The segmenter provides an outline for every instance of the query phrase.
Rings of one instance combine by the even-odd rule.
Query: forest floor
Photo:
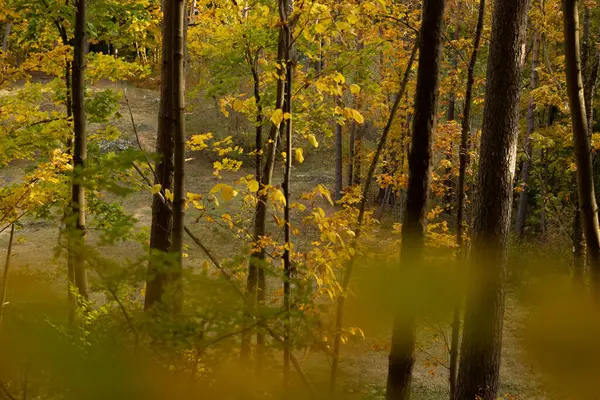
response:
[[[391,321],[382,321],[376,325],[364,327],[365,340],[351,342],[342,348],[340,391],[346,399],[383,399],[384,395]],[[526,317],[524,309],[513,296],[509,296],[506,312],[501,374],[501,395],[506,399],[549,399],[540,386],[540,381],[524,356],[521,342],[523,322]],[[14,246],[13,265],[16,270],[30,268],[59,280],[67,274],[64,259],[52,256],[57,243],[58,222],[27,219],[17,236],[26,239]],[[448,399],[447,368],[441,364],[448,358],[443,340],[434,333],[432,338],[432,329],[421,330],[415,368],[413,390],[415,399]],[[144,150],[153,151],[155,144],[159,95],[156,90],[143,89],[127,85],[127,95]],[[318,182],[331,187],[334,179],[331,166],[324,162],[333,159],[325,145],[307,154],[305,162],[293,171],[294,193],[309,192]],[[221,138],[243,128],[243,123],[235,119],[227,121],[218,111],[214,103],[205,102],[203,111],[190,111],[186,117],[188,134],[214,132]],[[189,226],[219,258],[236,253],[240,243],[232,240],[227,230],[201,223],[188,222]],[[199,158],[186,163],[186,177],[189,192],[206,193],[220,180],[212,174],[212,162]],[[149,191],[140,191],[119,199],[125,210],[134,214],[139,226],[149,227],[151,219],[151,195]],[[306,371],[318,390],[325,390],[329,375],[329,364],[324,356],[310,356],[304,363]],[[0,171],[0,185],[19,182],[29,162],[16,162]],[[125,139],[134,143],[135,138],[125,101],[122,99],[120,113],[124,116],[116,122]],[[144,252],[138,243],[121,243],[109,250],[115,258],[127,258]],[[186,266],[192,268],[202,266],[206,256],[190,244]],[[254,173],[251,166],[246,166],[238,174],[224,174],[223,182],[227,182],[231,175],[242,176]],[[8,231],[0,234],[0,254],[5,254]],[[123,84],[101,83],[96,88],[125,88]],[[194,221],[195,212],[188,213],[188,221]],[[96,234],[90,232],[90,241],[97,240]],[[235,210],[236,202],[225,205]],[[19,295],[10,292],[9,297]]]

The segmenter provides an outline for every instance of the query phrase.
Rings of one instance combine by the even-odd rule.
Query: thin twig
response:
[[[199,246],[213,264],[219,271],[231,284],[243,301],[246,301],[246,297],[243,291],[235,283],[233,278],[210,251],[202,242],[188,227],[184,225],[184,232],[193,240],[195,244]],[[318,398],[317,394],[311,384],[298,361],[293,354],[290,353],[290,360],[300,378],[311,394],[311,398]],[[265,328],[271,337],[276,341],[283,344],[283,339],[276,334],[272,329],[265,325]],[[166,204],[168,204],[163,194],[160,192],[157,194],[161,200]],[[137,167],[136,170],[144,179],[147,183],[149,181]],[[259,322],[263,324],[264,320]]]
[[[0,387],[5,396],[10,400],[17,400],[8,390],[3,382],[0,382]]]
[[[28,183],[29,186],[26,191],[22,193],[22,194],[19,198],[15,203],[12,208],[6,211],[0,220],[0,222],[4,221],[5,218],[15,209],[16,209],[21,200],[25,198],[25,196],[29,193],[33,186],[39,179],[40,178],[35,178]]]
[[[145,150],[143,148],[135,122],[133,113],[129,103],[129,102],[125,89],[124,96],[129,113],[132,126],[136,139],[139,148],[144,154],[145,159],[150,170],[153,174],[156,182],[160,182],[160,181],[146,154]]]

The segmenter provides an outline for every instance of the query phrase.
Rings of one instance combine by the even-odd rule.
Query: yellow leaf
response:
[[[296,148],[295,151],[295,159],[298,163],[302,163],[304,162],[303,149],[301,148]]]
[[[233,107],[234,111],[239,112],[243,107],[244,103],[239,99],[235,99],[233,102]]]
[[[364,122],[364,118],[360,112],[358,110],[352,109],[351,111],[353,119],[358,123],[361,124],[365,123]]]
[[[315,32],[319,34],[325,32],[327,28],[327,27],[324,23],[320,22],[316,24],[315,28]]]
[[[351,24],[356,24],[354,23],[358,22],[358,17],[354,14],[349,14],[347,17],[347,21]]]
[[[317,187],[318,191],[322,194],[321,195],[325,197],[331,205],[334,205],[334,203],[331,197],[329,190],[324,186],[320,184]]]
[[[318,148],[319,144],[316,138],[313,134],[309,134],[308,137],[309,142],[313,147]]]
[[[225,185],[224,185],[221,192],[222,199],[225,201],[230,201],[237,193],[231,186]]]
[[[250,180],[252,181],[248,181],[247,184],[249,191],[253,193],[257,192],[259,189],[259,182],[255,180]]]
[[[166,189],[165,192],[165,198],[170,201],[173,202],[174,200],[174,194],[168,189]]]
[[[361,89],[361,87],[359,85],[353,84],[350,87],[350,89],[351,93],[356,94],[360,93]]]
[[[341,31],[348,30],[352,29],[351,28],[350,24],[346,22],[341,21],[336,23],[336,28]]]
[[[272,196],[274,201],[277,201],[283,204],[284,205],[286,204],[286,200],[284,195],[282,191],[278,189],[274,189],[273,195]]]
[[[281,109],[276,109],[273,113],[271,120],[276,126],[279,126],[283,120],[284,119],[283,110]]]
[[[152,194],[156,194],[160,192],[162,188],[163,187],[159,184],[156,184],[151,187]]]
[[[284,120],[288,120],[291,119],[292,115],[291,113],[287,113],[287,112],[283,114]]]

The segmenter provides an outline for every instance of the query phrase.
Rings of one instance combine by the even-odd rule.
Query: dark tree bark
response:
[[[576,176],[573,183],[574,191],[574,200],[573,198],[575,209],[573,215],[572,239],[573,249],[573,282],[578,290],[584,290],[585,286],[585,255],[584,253],[585,245],[581,220],[581,214],[578,202],[577,185]]]
[[[12,28],[12,24],[9,20],[4,23],[3,30],[2,51],[2,52],[6,54],[8,50],[9,38]]]
[[[484,23],[486,0],[480,0],[478,15],[478,19],[471,56],[468,67],[464,109],[461,130],[461,139],[459,153],[459,174],[457,186],[457,205],[456,238],[459,249],[458,262],[460,266],[464,259],[465,250],[463,244],[463,233],[466,171],[469,163],[469,147],[471,128],[470,120],[471,116],[472,96],[474,80],[474,72],[480,46]],[[452,400],[456,392],[456,383],[458,370],[459,340],[461,317],[462,299],[458,299],[453,313],[449,367],[449,376],[450,396]]]
[[[266,147],[266,156],[261,177],[255,214],[253,239],[257,244],[266,232],[266,224],[268,195],[263,189],[271,185],[273,173],[282,125],[272,125]],[[256,303],[261,304],[264,300],[266,284],[264,265],[266,254],[263,248],[255,250],[250,258],[246,288],[245,320],[246,325],[250,325],[256,313]],[[279,32],[277,62],[280,67],[276,70],[279,77],[286,73],[283,67],[286,63],[285,57],[286,53],[286,34],[283,25]],[[242,335],[241,340],[240,357],[247,362],[250,358],[252,330],[247,330]],[[277,83],[275,108],[284,110],[285,80],[279,79]],[[264,332],[257,332],[257,339],[258,350],[257,355],[257,368],[260,369],[262,349],[264,345]],[[287,0],[287,5],[291,10],[293,6],[292,0]]]
[[[7,252],[2,279],[0,291],[0,332],[1,332],[5,310],[7,292],[8,284],[8,278],[10,267],[10,263],[14,236],[15,226],[14,222],[11,227]]]
[[[335,201],[340,200],[342,196],[343,186],[343,145],[342,126],[336,122],[335,127]]]
[[[445,176],[445,180],[444,184],[446,188],[446,191],[444,195],[444,210],[448,215],[452,215],[452,202],[453,192],[452,171],[452,167],[447,167],[444,172]],[[448,95],[448,105],[446,118],[448,122],[455,120],[456,102],[456,84],[453,84]],[[456,18],[453,36],[453,41],[456,41],[460,39],[460,18]],[[458,66],[458,57],[455,52],[452,55],[452,74],[459,75]],[[447,153],[445,157],[448,161],[452,162],[453,147],[453,143],[451,142]],[[460,15],[462,6],[460,2],[457,5],[457,14]]]
[[[88,39],[86,30],[87,22],[87,0],[77,0],[76,5],[74,49],[72,80],[73,120],[74,130],[74,137],[73,160],[74,173],[72,185],[71,208],[72,230],[71,235],[71,242],[69,246],[68,265],[70,276],[74,277],[74,285],[83,299],[89,299],[88,281],[83,248],[85,244],[86,226],[85,191],[83,180],[83,173],[85,165],[87,150],[85,98],[85,82],[84,84]]]
[[[477,183],[477,195],[473,216],[472,243],[469,258],[469,289],[465,313],[460,364],[455,398],[461,400],[471,400],[478,398],[485,400],[496,399],[499,385],[499,373],[503,326],[505,269],[512,203],[513,183],[516,160],[521,82],[521,61],[527,21],[528,0],[495,0],[492,18],[492,29],[487,71],[487,80]]]
[[[527,212],[527,208],[529,189],[529,181],[533,155],[532,148],[531,136],[535,128],[535,111],[536,105],[531,94],[528,101],[527,122],[527,127],[525,137],[524,149],[526,157],[522,164],[521,177],[521,182],[523,186],[522,190],[519,195],[516,225],[516,231],[518,239],[522,239],[524,234],[525,223]],[[540,40],[538,32],[534,32],[533,37],[533,42],[530,85],[530,90],[534,90],[538,84],[538,77],[537,68],[539,64],[539,54]]]
[[[418,38],[413,47],[408,63],[404,72],[404,76],[399,90],[397,94],[385,127],[384,128],[375,153],[370,165],[365,182],[360,203],[354,240],[351,245],[355,250],[357,242],[361,236],[364,216],[365,214],[370,186],[372,182],[379,159],[384,148],[396,114],[405,91],[411,74],[412,66],[416,58],[418,47]],[[336,326],[332,356],[330,380],[330,394],[334,395],[338,370],[345,302],[345,296],[339,296],[337,301],[336,322]],[[349,286],[353,268],[356,258],[354,255],[346,266],[343,277],[342,284],[342,288],[345,292]]]
[[[593,124],[593,104],[598,81],[598,74],[600,59],[600,49],[597,45],[598,38],[594,41],[591,35],[591,12],[589,7],[585,7],[584,12],[584,23],[581,53],[581,65],[582,75],[586,114],[588,124],[588,128],[591,133]],[[596,51],[592,52],[595,47]]]
[[[289,382],[291,345],[290,346],[291,330],[290,305],[292,264],[291,263],[291,231],[290,208],[291,180],[292,158],[292,140],[293,128],[292,123],[293,117],[285,120],[286,155],[283,186],[285,199],[284,212],[284,240],[285,244],[283,257],[284,267],[283,290],[285,316],[284,314],[283,355],[283,381],[284,391],[287,387]],[[285,21],[284,26],[284,31],[286,70],[286,75],[284,99],[284,115],[288,112],[291,116],[293,112],[293,83],[295,63],[295,56],[293,53],[293,48],[292,25],[290,20],[290,16],[292,9],[289,5],[287,0],[279,0],[279,10],[282,21]]]
[[[592,169],[591,150],[588,122],[586,112],[579,46],[579,21],[577,0],[564,0],[563,4],[565,47],[565,54],[567,89],[569,100],[577,166],[577,176],[579,204],[584,235],[587,246],[588,258],[591,274],[592,290],[595,298],[600,300],[600,235]]]
[[[349,150],[349,160],[348,165],[347,178],[348,186],[352,186],[354,183],[354,177],[355,143],[355,136],[356,134],[355,123],[352,123],[352,126],[350,127]]]
[[[173,191],[174,157],[174,142],[172,118],[173,109],[172,54],[173,44],[171,40],[173,27],[172,22],[174,10],[172,1],[167,1],[163,7],[162,48],[162,54],[160,99],[156,151],[159,157],[156,162],[154,168],[156,173],[154,183],[161,185],[163,191],[168,190]],[[160,303],[165,292],[168,281],[168,266],[166,262],[166,256],[171,246],[171,236],[173,224],[173,215],[169,204],[161,200],[160,196],[154,195],[152,205],[152,217],[150,243],[151,253],[148,268],[144,309],[148,310],[156,304]]]
[[[173,96],[172,104],[174,151],[173,207],[173,225],[170,251],[175,257],[173,268],[169,283],[173,285],[174,297],[172,300],[171,311],[174,315],[181,311],[183,303],[182,263],[185,204],[186,200],[184,183],[185,165],[185,60],[186,0],[172,0],[175,4],[173,9],[172,54],[172,72]]]
[[[423,262],[426,224],[426,209],[429,190],[433,136],[435,131],[443,32],[445,0],[425,0],[423,4],[422,21],[420,32],[419,60],[412,132],[412,143],[409,159],[409,175],[406,206],[402,231],[401,266],[397,272],[400,276],[402,268],[408,270],[419,266]],[[402,304],[395,313],[387,381],[387,400],[406,399],[410,398],[411,378],[414,361],[415,331],[415,316],[408,305]]]
[[[256,123],[255,132],[255,178],[259,183],[261,180],[262,154],[263,142],[262,144],[263,116],[263,110],[261,102],[260,85],[260,76],[258,70],[258,64],[259,54],[258,52],[252,61],[251,56],[252,55],[248,54],[254,85],[254,97],[257,107],[255,125]]]
[[[352,184],[359,186],[361,185],[362,171],[362,142],[364,131],[364,126],[353,122],[354,135],[353,133],[354,138],[353,143],[354,143],[353,158],[352,165],[353,163],[353,173]],[[357,108],[360,109],[360,107]]]

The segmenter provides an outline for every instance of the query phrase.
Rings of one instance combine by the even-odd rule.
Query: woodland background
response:
[[[425,0],[330,1],[326,0],[0,0],[0,247],[6,255],[0,289],[0,399],[208,398],[481,399],[587,399],[598,394],[600,243],[596,198],[600,176],[598,123],[594,120],[600,53],[600,12],[594,0]]]

